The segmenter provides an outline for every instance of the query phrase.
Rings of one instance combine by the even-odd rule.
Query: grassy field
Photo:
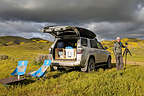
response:
[[[143,55],[144,49],[144,40],[132,39],[124,39],[123,42],[127,42],[129,43],[129,47],[133,55],[132,57],[128,56],[129,63],[126,70],[117,71],[116,68],[109,69],[105,70],[101,68],[97,70],[99,71],[88,73],[80,72],[75,70],[71,71],[72,70],[61,72],[57,71],[53,72],[47,72],[45,79],[36,80],[32,82],[30,82],[30,77],[27,82],[28,83],[23,84],[19,83],[18,85],[11,85],[8,87],[4,86],[0,84],[0,96],[144,96],[144,65],[143,67],[144,61],[144,53]],[[3,46],[6,44],[2,44],[0,47],[0,54],[8,55],[10,59],[0,61],[0,79],[11,77],[10,74],[16,67],[17,65],[17,61],[22,60],[27,60],[29,61],[26,73],[36,70],[41,66],[35,63],[35,61],[36,57],[40,54],[48,54],[48,50],[49,46],[53,43],[42,40],[36,40],[32,39],[31,42],[29,39],[27,42],[19,41],[24,43],[15,44],[15,41],[14,43],[9,45],[9,42],[12,42],[16,40],[6,41],[6,40],[1,43],[7,43],[7,46]],[[109,48],[108,50],[112,52],[112,41],[103,41],[103,44]],[[112,59],[113,63],[115,62],[114,58]]]

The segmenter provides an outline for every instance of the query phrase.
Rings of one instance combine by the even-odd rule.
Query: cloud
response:
[[[144,36],[144,4],[144,0],[0,0],[0,34],[1,36],[5,35],[20,36],[28,38],[39,37],[37,38],[42,38],[50,40],[53,40],[53,37],[48,34],[40,33],[40,29],[47,25],[72,25],[87,28],[95,32],[100,40],[107,39],[115,39],[116,36],[125,37],[132,37],[143,38]]]
[[[0,3],[0,17],[5,20],[18,20],[44,22],[78,22],[99,21],[128,21],[133,19],[133,14],[137,6],[137,0],[1,0]]]
[[[47,23],[49,24],[43,23],[30,22],[16,21],[6,21],[2,22],[1,20],[0,25],[0,36],[19,36],[27,38],[41,38],[53,41],[54,40],[53,36],[52,36],[48,34],[44,34],[41,32],[39,31],[44,27],[42,26],[50,25],[54,25],[51,23]]]
[[[83,23],[75,25],[81,27],[86,28],[96,33],[98,39],[100,40],[109,39],[114,39],[118,36],[122,37],[123,38],[127,37],[134,38],[134,37],[139,38],[143,38],[144,36],[144,25],[142,24],[135,23],[131,22],[123,23],[125,22],[90,22],[92,23],[81,24]],[[13,36],[19,36],[27,38],[41,38],[46,39],[52,41],[54,40],[54,37],[49,34],[40,32],[40,31],[44,26],[55,25],[55,23],[41,23],[31,22],[15,21],[6,21],[4,22],[0,22],[0,36],[8,35]],[[65,24],[68,25],[73,25],[72,23],[70,24]]]
[[[144,39],[144,25],[142,24],[140,24],[132,22],[126,22],[128,23],[122,22],[112,22],[114,23],[108,22],[101,22],[97,23],[93,22],[94,23],[85,24],[80,27],[82,27],[86,28],[96,33],[99,39],[99,40],[108,39],[114,39],[118,36],[120,36],[122,38],[140,38]]]
[[[136,16],[138,17],[136,18],[138,22],[144,22],[144,7],[142,8],[140,8],[142,9],[138,11]]]

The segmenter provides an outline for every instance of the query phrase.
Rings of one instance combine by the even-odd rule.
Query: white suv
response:
[[[68,26],[46,26],[48,27],[44,27],[43,32],[45,33],[49,33],[54,36],[55,36],[55,40],[49,51],[50,51],[49,54],[51,61],[52,59],[52,63],[51,70],[52,70],[56,68],[58,69],[62,68],[71,67],[78,67],[82,70],[80,71],[89,72],[95,69],[96,67],[100,66],[104,66],[110,67],[111,65],[111,56],[110,52],[106,51],[106,50],[102,45],[96,38],[96,35],[91,31],[83,28]]]

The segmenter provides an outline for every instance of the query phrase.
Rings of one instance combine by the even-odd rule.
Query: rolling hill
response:
[[[115,67],[108,69],[104,70],[103,68],[98,69],[98,71],[88,73],[80,72],[76,70],[70,70],[61,72],[57,71],[53,72],[48,71],[45,77],[45,78],[38,79],[28,78],[28,81],[21,83],[11,85],[6,87],[1,84],[0,85],[0,96],[144,96],[144,65],[144,53],[143,55],[144,49],[144,40],[137,39],[131,38],[126,38],[122,40],[124,42],[128,42],[128,47],[131,51],[133,55],[132,57],[128,55],[128,63],[127,68],[128,69],[124,70],[117,71]],[[19,39],[23,41],[20,42],[22,42],[26,41],[28,43],[19,44],[15,46],[11,45],[12,46],[1,46],[0,49],[0,54],[5,54],[9,56],[10,57],[9,59],[0,61],[0,79],[10,77],[10,73],[15,69],[17,65],[17,61],[22,60],[27,60],[29,61],[26,73],[36,70],[41,66],[37,64],[36,65],[35,61],[39,54],[48,54],[49,50],[48,51],[49,46],[53,43],[49,42],[47,42],[44,40],[35,39],[30,40],[22,38],[16,37],[17,38],[9,37],[2,39],[0,36],[0,41],[4,43],[14,41]],[[102,41],[103,45],[108,47],[110,52],[112,52],[113,42],[111,41]],[[114,55],[113,57],[113,65],[115,65]],[[30,80],[35,80],[31,83]]]
[[[33,38],[27,39],[22,37],[14,36],[4,36],[0,37],[0,46],[4,46],[15,45],[19,45],[25,43],[32,43],[37,42],[35,43],[42,42],[47,42],[48,44],[49,41],[41,39],[42,38]]]
[[[131,62],[132,61],[136,63],[136,61],[139,61],[144,62],[144,58],[143,60],[144,54],[140,54],[144,52],[144,40],[133,38],[124,38],[123,40],[122,38],[122,42],[125,46],[126,41],[128,43],[128,47],[130,50],[133,56],[128,56],[128,58]],[[110,51],[112,53],[113,59],[114,57],[113,50],[113,46],[115,41],[110,41],[104,40],[106,41],[102,41],[102,43],[103,45],[108,47],[109,48],[108,51]],[[124,49],[123,50],[124,52]]]

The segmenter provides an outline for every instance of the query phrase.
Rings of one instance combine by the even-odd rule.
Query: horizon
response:
[[[49,41],[53,42],[54,40],[55,39],[51,40],[50,40],[43,38],[35,37],[29,38],[21,36],[0,36],[0,38],[3,37],[18,37],[26,39],[30,39],[28,40],[33,39],[40,39]],[[99,39],[97,40],[101,42],[102,41],[111,41],[116,39],[105,39],[99,40]],[[126,39],[133,39],[144,40],[144,39],[140,38],[121,38],[121,40]]]

